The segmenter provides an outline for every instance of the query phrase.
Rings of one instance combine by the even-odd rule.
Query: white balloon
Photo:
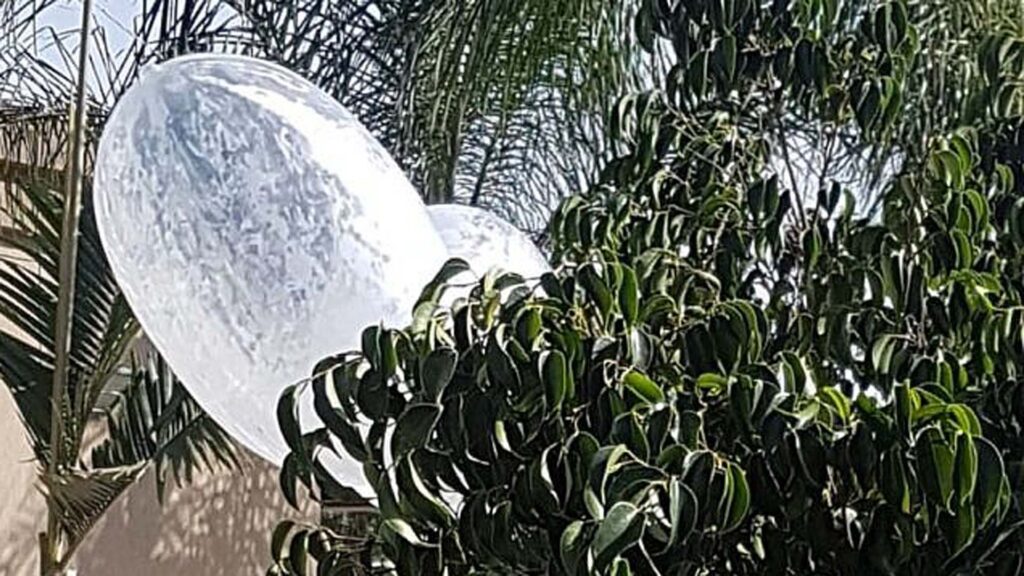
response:
[[[417,296],[445,260],[446,251],[418,195],[388,154],[346,109],[316,87],[282,67],[251,58],[199,54],[149,68],[119,102],[108,121],[100,143],[95,176],[96,214],[103,243],[116,276],[143,328],[194,397],[232,436],[266,459],[280,463],[287,451],[274,412],[283,387],[307,377],[319,359],[358,346],[362,328],[380,322],[405,326]],[[370,495],[357,462],[348,460],[331,464],[338,480]]]
[[[450,257],[458,257],[467,261],[473,273],[479,277],[492,269],[498,269],[519,274],[525,278],[535,278],[551,270],[548,261],[528,236],[511,224],[485,209],[462,205],[441,204],[428,206],[427,210],[448,251]],[[461,279],[455,278],[456,284]]]

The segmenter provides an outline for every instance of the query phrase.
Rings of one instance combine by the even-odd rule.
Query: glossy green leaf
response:
[[[731,486],[726,492],[730,495],[722,529],[726,532],[736,529],[745,518],[751,504],[751,496],[745,473],[740,467],[733,463],[729,463],[727,470],[727,484]]]
[[[889,373],[891,369],[892,358],[897,344],[897,337],[890,334],[885,334],[874,342],[871,355],[872,361],[872,365],[879,373],[884,375]]]
[[[995,513],[999,505],[1000,493],[1005,475],[1003,460],[997,449],[989,440],[982,438],[975,438],[977,457],[977,475],[974,493],[974,502],[980,518],[979,524],[984,525],[988,523]]]
[[[309,532],[306,530],[300,530],[292,536],[289,545],[288,562],[291,572],[298,574],[306,574],[309,561],[308,545],[309,543]]]
[[[560,409],[567,398],[572,399],[574,384],[569,378],[568,367],[565,357],[561,352],[554,350],[543,354],[540,359],[540,367],[544,386],[546,402],[549,410],[555,410]]]
[[[634,325],[639,317],[639,293],[636,275],[632,268],[626,267],[622,267],[623,277],[622,282],[619,288],[619,307],[628,326]]]
[[[591,544],[591,549],[594,559],[594,571],[601,572],[618,556],[634,545],[643,531],[643,516],[636,506],[628,502],[618,502],[611,507],[604,519],[600,521]]]
[[[287,444],[292,451],[304,454],[304,450],[302,446],[302,434],[299,422],[298,397],[301,391],[298,385],[291,385],[282,393],[277,406],[277,420],[283,436]]]
[[[661,388],[651,379],[639,372],[632,370],[625,374],[623,381],[624,386],[642,399],[650,403],[656,403],[665,401],[665,395]]]
[[[679,479],[669,481],[669,512],[670,534],[665,547],[666,551],[680,542],[684,541],[695,528],[698,520],[699,504],[693,491]]]
[[[381,521],[381,529],[386,529],[398,536],[413,546],[424,547],[430,546],[430,544],[421,539],[410,525],[402,519],[396,518],[388,518]]]
[[[284,558],[285,545],[292,534],[292,532],[296,527],[296,523],[289,520],[284,520],[277,525],[273,531],[271,543],[271,557],[277,560]]]
[[[961,434],[956,437],[956,468],[955,487],[959,500],[959,505],[964,506],[972,497],[975,489],[978,472],[978,455],[974,439],[969,434]]]
[[[574,575],[580,572],[580,563],[586,553],[587,545],[584,532],[584,523],[581,521],[574,521],[568,525],[563,532],[560,539],[560,555],[562,564],[567,574]]]
[[[697,387],[704,390],[707,390],[713,394],[717,394],[728,388],[728,379],[720,374],[710,373],[704,373],[699,376],[696,381]]]
[[[955,463],[956,454],[954,445],[950,445],[949,441],[941,435],[938,430],[932,427],[924,430],[918,435],[915,449],[918,473],[926,493],[933,502],[942,507],[949,507],[953,492]]]

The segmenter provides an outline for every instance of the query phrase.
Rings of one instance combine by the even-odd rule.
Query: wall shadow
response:
[[[265,573],[270,563],[270,537],[277,522],[285,518],[313,520],[317,517],[317,506],[308,500],[303,511],[293,510],[280,494],[277,468],[254,456],[242,453],[243,469],[196,476],[192,484],[180,489],[168,486],[163,506],[157,500],[155,481],[150,471],[122,495],[83,543],[74,561],[78,576],[105,576],[117,574],[164,576],[191,574],[202,576],[246,576]],[[36,464],[9,391],[0,383],[0,576],[34,576],[38,574],[38,533],[45,529],[46,508],[44,500],[36,487]]]
[[[74,562],[80,576],[144,573],[148,576],[191,574],[210,576],[235,576],[264,574],[270,563],[270,536],[278,521],[287,518],[312,519],[316,516],[311,502],[303,512],[292,509],[285,501],[279,490],[277,468],[251,455],[241,471],[221,472],[196,479],[192,484],[181,489],[170,487],[162,507],[158,501],[151,470],[117,502],[83,544]]]

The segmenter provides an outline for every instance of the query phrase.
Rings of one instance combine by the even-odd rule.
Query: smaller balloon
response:
[[[528,279],[538,277],[552,270],[547,259],[527,235],[513,225],[487,210],[464,205],[443,204],[427,206],[427,211],[445,246],[450,257],[462,258],[468,262],[473,273],[478,277],[493,269],[516,273]]]

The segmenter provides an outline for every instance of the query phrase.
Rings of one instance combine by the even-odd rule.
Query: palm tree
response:
[[[40,574],[62,574],[83,538],[115,500],[151,466],[156,468],[158,492],[162,496],[167,477],[189,481],[194,470],[238,465],[237,451],[225,433],[199,408],[154,353],[132,354],[140,330],[114,281],[100,245],[83,176],[90,173],[86,141],[95,141],[95,105],[85,106],[89,1],[84,4],[77,74],[67,77],[14,42],[4,84],[0,190],[4,220],[0,244],[5,250],[0,265],[0,313],[8,324],[0,333],[0,376],[13,394],[40,469],[39,483],[48,505],[47,529],[40,537]],[[15,12],[6,14],[5,30],[15,41],[25,28]],[[96,423],[102,431],[87,455],[86,430]],[[65,124],[63,108],[72,103],[71,122]],[[90,122],[74,111],[93,112]],[[76,97],[69,103],[70,87]],[[126,356],[132,359],[124,370]]]
[[[6,163],[5,212],[11,222],[0,241],[5,250],[0,270],[0,313],[9,324],[0,334],[0,376],[12,393],[40,467],[40,481],[55,522],[50,531],[72,550],[115,498],[149,467],[155,465],[161,494],[169,467],[176,475],[183,468],[237,465],[236,451],[226,435],[196,405],[157,357],[137,348],[138,326],[113,280],[98,241],[90,207],[86,203],[79,232],[73,315],[69,324],[70,346],[66,355],[68,368],[58,414],[55,418],[53,386],[59,354],[55,327],[59,325],[60,259],[69,242],[61,230],[63,215],[63,173],[53,173],[48,181],[38,174],[26,184],[12,164]],[[87,455],[86,430],[96,422],[103,429],[98,442]],[[56,568],[70,558],[70,554],[53,559]]]
[[[144,65],[188,52],[209,51],[250,54],[275,60],[309,78],[353,110],[393,153],[429,202],[461,202],[488,207],[540,237],[550,209],[567,193],[585,187],[614,149],[603,137],[605,113],[617,96],[644,87],[660,70],[656,60],[643,55],[632,37],[633,1],[589,0],[494,2],[483,0],[224,0],[155,0],[141,2],[129,42],[121,52],[112,49],[102,26],[89,33],[88,0],[81,28],[64,33],[43,25],[56,0],[15,0],[0,9],[0,155],[0,316],[8,322],[0,331],[0,377],[11,390],[40,467],[40,485],[48,500],[50,521],[41,541],[41,574],[58,574],[67,566],[77,546],[113,501],[152,466],[161,492],[168,479],[187,482],[193,470],[238,465],[234,444],[189,396],[157,354],[138,346],[141,332],[111,274],[100,245],[90,204],[92,154],[107,114]],[[101,429],[98,442],[89,451],[86,429]]]

